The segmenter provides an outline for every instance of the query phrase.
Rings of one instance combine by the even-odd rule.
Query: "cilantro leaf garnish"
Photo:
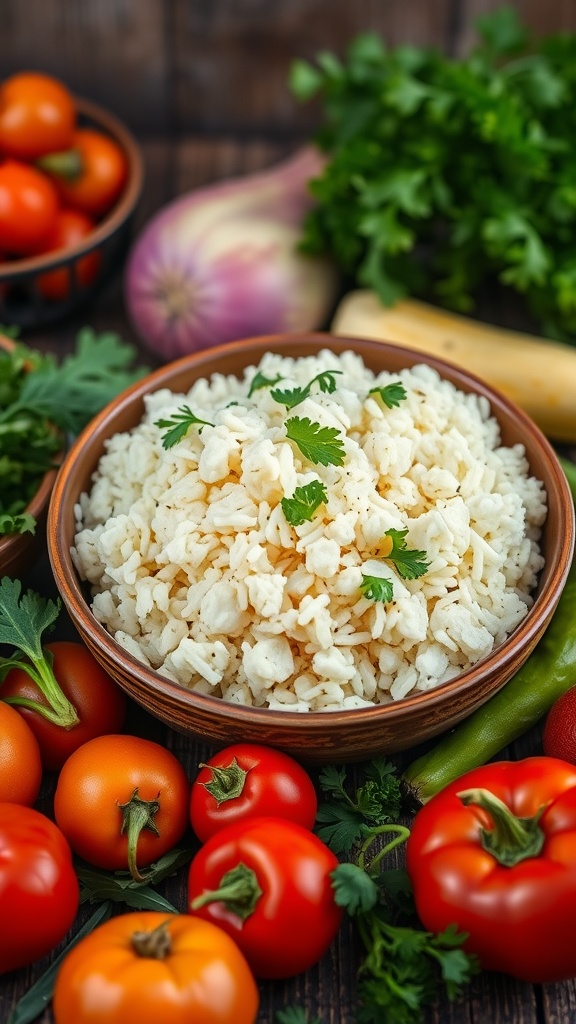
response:
[[[363,595],[368,599],[377,602],[387,603],[393,599],[393,583],[389,579],[382,577],[365,574],[362,574],[362,582],[360,585],[360,589]]]
[[[329,465],[343,465],[345,453],[341,434],[336,428],[324,427],[308,418],[291,417],[286,423],[286,429],[287,437],[295,442],[304,457],[314,464]]]
[[[250,397],[258,390],[267,387],[272,387],[282,379],[281,374],[273,378],[268,378],[259,370],[252,379],[248,392],[248,397]]]
[[[317,834],[336,854],[347,853],[367,835],[371,826],[394,821],[399,817],[402,803],[400,782],[394,765],[385,758],[376,758],[364,767],[365,781],[350,793],[346,785],[347,775],[345,767],[328,765],[322,768],[319,777],[319,785],[326,799],[320,803],[317,816]]]
[[[325,486],[320,480],[312,480],[307,484],[295,488],[292,498],[285,497],[281,498],[281,505],[286,519],[292,526],[297,526],[306,521],[310,521],[320,505],[327,500],[327,491]]]
[[[162,445],[166,450],[173,446],[185,436],[192,425],[199,425],[199,432],[204,425],[214,426],[209,421],[205,421],[197,417],[188,405],[184,404],[169,419],[161,419],[154,421],[154,425],[166,431],[162,436]]]
[[[390,529],[384,535],[392,539],[392,548],[387,557],[395,566],[400,576],[404,579],[414,579],[418,578],[426,573],[430,564],[427,560],[425,551],[407,548],[405,540],[408,530],[400,530]]]
[[[376,386],[370,389],[370,394],[378,394],[385,405],[389,408],[397,407],[407,396],[406,388],[399,382],[393,382],[383,386]]]
[[[305,386],[287,390],[275,389],[270,392],[275,401],[289,409],[293,408],[305,400],[310,395],[313,384],[317,383],[321,392],[326,393],[333,393],[336,389],[336,383],[335,378],[336,374],[340,374],[344,371],[336,370],[330,371],[326,370],[318,374]]]

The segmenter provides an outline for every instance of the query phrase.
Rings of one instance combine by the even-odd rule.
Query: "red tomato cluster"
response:
[[[63,83],[49,75],[37,72],[20,72],[5,80],[0,87],[0,259],[11,261],[69,249],[78,245],[91,234],[100,219],[108,213],[120,196],[127,178],[127,162],[124,152],[114,139],[98,129],[80,124],[73,95]],[[37,285],[43,297],[52,300],[66,299],[70,289],[69,276],[64,268],[38,276]],[[96,279],[100,265],[100,253],[96,250],[79,259],[74,268],[79,285],[86,286]]]

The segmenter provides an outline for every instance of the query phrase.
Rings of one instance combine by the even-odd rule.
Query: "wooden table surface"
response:
[[[143,146],[147,180],[135,228],[146,222],[152,212],[171,196],[218,179],[268,166],[291,151],[286,143],[250,141],[243,143],[227,137],[212,138],[187,136],[172,145],[159,138],[147,138]],[[473,980],[463,997],[452,1003],[443,999],[427,1007],[423,1019],[426,1024],[563,1024],[576,1020],[576,985],[572,980],[564,984],[531,986],[500,975],[484,973]],[[275,1012],[282,1007],[299,1005],[307,1009],[311,1021],[317,1017],[323,1024],[353,1024],[356,1018],[356,975],[361,953],[353,925],[346,920],[330,951],[315,968],[297,978],[281,983],[260,984],[261,1002],[258,1024],[275,1024]],[[124,339],[138,344],[124,312],[120,274],[99,297],[68,322],[46,331],[33,332],[25,337],[28,344],[63,355],[71,349],[77,330],[87,323],[97,329],[116,329]],[[134,705],[130,709],[127,729],[155,739],[174,751],[193,779],[198,763],[210,755],[210,748],[172,731]],[[13,1006],[47,967],[52,957],[0,979],[0,1024],[6,1024]],[[57,595],[46,555],[22,582],[46,596]],[[502,753],[513,758],[540,752],[540,726]],[[161,890],[175,906],[185,910],[185,869],[163,885]],[[56,778],[47,776],[43,786],[38,808],[50,814]],[[59,637],[73,638],[73,628],[63,612],[57,628]],[[420,752],[420,748],[394,758],[400,768]],[[37,1020],[49,1024],[54,1021],[49,1006]],[[82,907],[78,917],[77,926],[92,912]],[[144,351],[141,359],[152,367],[156,362]],[[504,321],[503,310],[493,311],[494,318]],[[508,326],[514,326],[513,318],[508,317]],[[0,921],[0,927],[7,928],[8,922]]]

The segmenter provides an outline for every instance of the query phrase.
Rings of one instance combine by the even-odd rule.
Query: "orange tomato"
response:
[[[62,199],[65,204],[82,210],[94,218],[99,218],[109,211],[120,195],[127,178],[127,160],[123,150],[111,137],[96,129],[87,127],[76,130],[73,140],[73,149],[79,157],[80,168],[79,172],[68,177],[63,174],[53,173]],[[56,160],[52,161],[48,160],[45,164],[45,168],[57,170],[58,164]]]
[[[48,152],[70,148],[76,121],[76,113],[74,101],[70,92],[60,81],[45,73],[25,71],[15,74],[4,81],[0,87],[0,151],[7,155],[25,160],[33,160]]]
[[[68,297],[71,291],[71,273],[78,287],[85,288],[97,279],[101,263],[101,252],[96,250],[76,259],[72,266],[66,265],[39,275],[36,282],[38,289],[43,296],[51,300],[62,300]],[[71,249],[89,237],[95,226],[95,221],[82,211],[64,207],[58,212],[53,229],[48,238],[44,252],[56,252],[62,250],[62,256],[66,249]]]
[[[259,1006],[257,987],[246,961],[233,940],[214,924],[190,916],[149,911],[125,913],[111,918],[81,940],[68,952],[56,977],[53,1001],[53,1011],[56,1024],[122,1024],[135,1020],[140,1024],[180,1024],[185,1020],[199,1024],[255,1024]]]
[[[42,776],[42,767],[39,746],[34,734],[20,714],[12,707],[4,701],[0,699],[0,802],[15,803],[32,807],[38,797]]]
[[[0,249],[5,252],[20,255],[28,255],[42,248],[54,226],[58,209],[60,205],[56,188],[52,181],[39,170],[20,161],[9,159],[0,165]]]

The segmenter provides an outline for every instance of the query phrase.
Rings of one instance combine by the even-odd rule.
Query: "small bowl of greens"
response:
[[[127,369],[136,352],[111,332],[97,336],[87,327],[79,333],[74,352],[60,362],[52,355],[37,351],[4,334],[0,335],[0,576],[18,577],[46,548],[46,521],[52,491],[69,438],[77,434],[102,407],[143,372]]]

